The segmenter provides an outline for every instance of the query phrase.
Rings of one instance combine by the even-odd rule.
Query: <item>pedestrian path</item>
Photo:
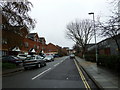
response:
[[[120,77],[115,73],[111,72],[108,70],[104,68],[97,66],[96,63],[91,62],[87,61],[85,61],[85,60],[78,57],[76,57],[76,59],[78,62],[91,77],[96,83],[97,85],[98,83],[99,87],[104,88],[106,90],[106,89],[109,90],[109,89],[116,90],[120,90]]]
[[[6,75],[12,73],[24,70],[24,68],[22,67],[17,67],[19,68],[11,69],[2,70],[2,75]]]

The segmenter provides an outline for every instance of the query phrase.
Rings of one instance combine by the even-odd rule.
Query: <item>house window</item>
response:
[[[39,49],[39,46],[37,46],[37,49]]]
[[[7,51],[0,51],[0,55],[5,56],[7,55]]]
[[[2,41],[2,44],[7,44],[7,42],[4,38]]]
[[[35,39],[33,40],[37,42],[39,40],[37,38],[33,38]]]
[[[2,30],[2,26],[3,27],[1,23],[0,25],[0,30]]]
[[[37,47],[38,46],[34,45],[34,49],[37,49]]]
[[[25,47],[28,48],[29,46],[28,42],[25,42]]]

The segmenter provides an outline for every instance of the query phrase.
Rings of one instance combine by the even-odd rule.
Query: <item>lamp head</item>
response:
[[[94,14],[94,12],[91,12],[87,14],[91,15],[89,14]]]

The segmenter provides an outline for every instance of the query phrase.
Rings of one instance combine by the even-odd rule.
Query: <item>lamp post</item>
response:
[[[91,12],[87,14],[92,15],[93,15],[93,19],[94,27],[94,35],[95,41],[95,45],[96,57],[96,62],[98,65],[98,59],[97,48],[96,37],[95,24],[94,12]]]

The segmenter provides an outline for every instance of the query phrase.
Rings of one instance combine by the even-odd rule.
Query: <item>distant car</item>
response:
[[[3,57],[2,58],[2,62],[5,63],[3,62],[13,63],[17,65],[18,65],[23,62],[22,61],[20,58],[13,56],[5,56]]]
[[[40,68],[42,66],[46,66],[46,63],[41,56],[37,55],[32,55],[34,56],[28,57],[23,61],[23,66],[25,70],[31,67],[36,67]]]
[[[70,56],[71,59],[75,58],[75,56],[76,55],[72,54]]]
[[[28,55],[23,54],[18,54],[17,57],[23,60],[28,57],[26,56]]]
[[[55,57],[53,58],[59,57],[59,55],[57,54],[52,55]]]
[[[46,55],[44,59],[43,60],[47,62],[48,61],[54,61],[54,57],[51,55]]]

